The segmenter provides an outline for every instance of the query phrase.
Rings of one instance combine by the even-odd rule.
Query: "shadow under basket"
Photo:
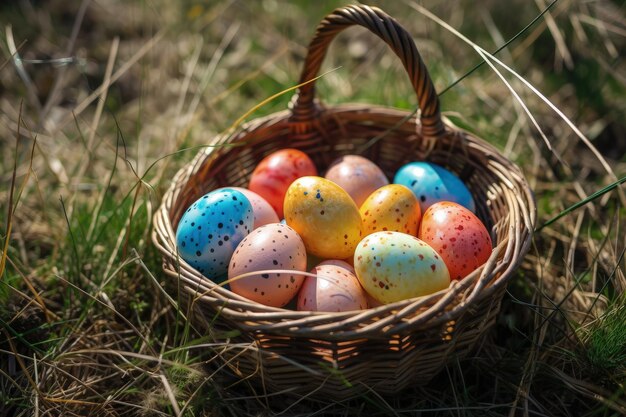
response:
[[[535,206],[532,193],[519,168],[482,139],[457,129],[442,120],[437,95],[419,54],[409,34],[392,18],[379,9],[361,5],[353,5],[335,10],[321,22],[310,45],[300,83],[312,80],[318,73],[328,45],[338,32],[352,25],[364,26],[385,41],[402,61],[416,93],[421,112],[418,119],[407,112],[388,108],[349,104],[327,107],[316,102],[313,82],[300,86],[291,109],[249,122],[231,134],[220,136],[177,173],[154,219],[153,241],[163,256],[163,268],[174,289],[178,288],[193,325],[225,343],[218,355],[235,374],[258,384],[262,395],[286,391],[319,398],[341,400],[372,390],[383,395],[395,394],[407,386],[426,383],[450,361],[462,358],[473,349],[482,334],[494,324],[507,283],[528,250],[535,221]],[[196,200],[211,190],[226,186],[246,187],[256,165],[271,152],[285,148],[298,148],[311,157],[321,173],[340,155],[359,154],[373,161],[391,178],[397,169],[410,161],[428,161],[444,166],[459,176],[469,188],[476,203],[476,213],[490,231],[494,246],[491,257],[482,267],[443,290],[431,295],[401,301],[366,310],[336,313],[296,311],[265,306],[241,297],[203,276],[177,255],[175,231],[184,211]]]

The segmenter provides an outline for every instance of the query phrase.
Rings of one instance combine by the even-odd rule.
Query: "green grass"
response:
[[[585,329],[583,338],[585,350],[582,353],[586,358],[591,366],[599,372],[610,375],[622,384],[626,381],[626,307],[622,301],[617,300],[613,306],[601,317],[587,329]]]
[[[0,246],[7,261],[0,273],[0,415],[194,415],[380,415],[500,416],[513,415],[612,416],[626,414],[625,369],[626,356],[625,249],[623,179],[626,174],[624,62],[616,51],[626,50],[623,2],[490,2],[479,5],[466,1],[419,3],[486,51],[500,51],[493,54],[534,86],[572,121],[606,160],[605,167],[556,112],[513,75],[491,60],[539,124],[553,151],[546,144],[508,88],[489,65],[479,66],[481,55],[417,9],[414,2],[376,2],[412,33],[441,95],[443,112],[457,125],[488,139],[522,167],[538,201],[538,228],[532,248],[508,288],[497,323],[470,359],[452,363],[427,386],[414,387],[395,397],[381,398],[373,393],[345,402],[321,403],[273,397],[259,402],[251,386],[219,366],[216,356],[230,334],[215,330],[208,335],[191,324],[176,289],[161,271],[161,260],[150,239],[152,217],[173,175],[217,134],[227,129],[253,108],[246,121],[287,108],[291,96],[287,92],[257,108],[265,99],[296,85],[308,42],[320,18],[344,1],[176,2],[147,0],[132,2],[91,2],[67,64],[54,64],[66,54],[79,4],[68,2],[12,2],[0,4],[0,92],[0,178]],[[384,44],[356,28],[338,36],[321,71],[333,70],[318,81],[318,97],[327,103],[362,102],[414,110],[415,99],[401,65]],[[121,74],[107,89],[107,98],[99,109],[98,98],[85,107],[80,104],[104,81],[113,50],[111,74]],[[6,33],[9,24],[28,79],[16,72]],[[62,73],[58,94],[51,101],[50,92]],[[151,49],[142,50],[158,33],[161,38]],[[561,36],[567,51],[557,48]],[[40,111],[50,99],[49,112]]]

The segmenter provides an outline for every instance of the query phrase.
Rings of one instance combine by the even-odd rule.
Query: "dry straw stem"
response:
[[[67,67],[63,66],[59,71],[46,101],[40,113],[40,122],[42,126],[45,126],[48,115],[53,106],[56,104],[60,97],[60,91],[63,85]],[[83,0],[77,13],[69,40],[65,52],[65,56],[71,56],[73,53],[75,45],[87,9],[91,2],[91,0]]]

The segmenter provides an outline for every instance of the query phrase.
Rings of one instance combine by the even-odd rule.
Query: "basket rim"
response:
[[[494,158],[488,162],[502,168],[499,176],[503,185],[514,192],[507,194],[507,205],[514,210],[513,216],[519,222],[510,222],[508,238],[495,245],[488,261],[473,272],[460,280],[452,280],[448,288],[429,295],[407,299],[364,310],[357,310],[346,312],[313,312],[266,306],[238,295],[203,276],[176,254],[175,236],[170,213],[177,191],[193,176],[194,170],[224,149],[215,145],[234,142],[262,128],[280,123],[289,124],[290,110],[283,110],[247,122],[233,132],[216,136],[209,146],[196,154],[194,158],[179,169],[163,197],[160,205],[153,218],[152,240],[163,257],[163,268],[168,276],[177,280],[182,289],[193,297],[193,303],[210,305],[219,309],[219,314],[237,323],[242,329],[283,334],[351,338],[386,336],[454,320],[476,303],[492,295],[508,282],[514,269],[521,261],[522,256],[529,249],[536,220],[536,207],[533,194],[518,166],[506,158],[492,145],[474,134],[452,125],[449,120],[443,119],[448,134],[470,146],[481,146]],[[355,103],[343,103],[329,106],[321,106],[318,118],[339,117],[355,113],[380,114],[393,118],[406,118],[411,112],[393,107]],[[401,124],[413,129],[419,127],[419,117],[411,117]],[[445,311],[455,298],[462,295],[464,301]],[[347,330],[341,330],[338,323],[357,326]],[[372,322],[364,327],[357,327],[367,321]]]

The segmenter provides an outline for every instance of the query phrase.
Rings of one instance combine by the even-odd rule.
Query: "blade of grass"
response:
[[[618,180],[614,172],[606,160],[598,150],[580,130],[573,124],[569,118],[546,97],[529,82],[510,67],[475,43],[450,25],[423,7],[410,2],[410,6],[427,17],[443,27],[465,42],[486,57],[505,69],[519,80],[557,114],[572,130],[594,155],[601,164],[607,173],[614,181]],[[626,196],[619,188],[618,190],[622,204],[626,207]]]
[[[360,147],[356,152],[358,154],[362,154],[366,150],[385,137],[407,121],[417,114],[419,107],[415,106],[409,114],[393,126],[371,139]],[[522,29],[515,35],[503,44],[493,52],[494,56],[504,49],[521,36],[530,28],[546,13],[560,0],[553,0],[544,10]],[[456,80],[438,93],[440,97],[450,90],[485,64],[486,60],[483,60],[477,64]],[[404,0],[408,5],[415,8],[409,0]]]
[[[315,81],[340,68],[338,67],[327,71],[311,79],[283,90],[263,100],[259,103],[255,105],[236,120],[225,132],[231,132],[235,130],[246,118],[262,107],[268,103],[281,96],[288,92],[293,91],[303,86]]]
[[[98,128],[109,90],[111,75],[117,56],[120,39],[119,37],[115,37],[111,45],[111,46],[103,80],[103,85],[107,86],[102,92],[98,100],[96,111],[92,120],[87,146],[88,157],[85,164],[77,177],[82,178],[86,169],[91,163],[95,150],[93,149],[97,128]]]
[[[14,211],[13,204],[14,195],[16,183],[18,153],[19,143],[20,127],[21,123],[18,122],[16,140],[14,155],[14,162],[11,177],[11,182],[9,190],[9,199],[7,209],[7,216],[5,230],[5,236],[3,246],[2,254],[0,258],[0,279],[4,278],[4,274],[11,235],[12,224],[12,216]],[[20,103],[20,116],[22,111],[22,103]]]
[[[523,100],[512,86],[495,66],[491,63],[489,59],[480,47],[474,46],[475,51],[486,61],[491,68],[506,86],[524,111],[529,119],[535,127],[544,141],[548,149],[551,151],[561,164],[566,165],[560,156],[552,146],[546,134],[544,133],[539,124]]]
[[[135,64],[155,46],[160,42],[166,31],[161,30],[147,42],[126,62],[111,76],[108,83],[103,83],[86,98],[82,101],[63,118],[54,128],[50,134],[52,135],[65,127],[74,118],[80,115],[92,102],[100,97],[103,91],[107,89],[127,72]]]
[[[40,123],[44,125],[45,119],[52,108],[57,102],[60,92],[67,70],[67,66],[65,66],[60,68],[54,82],[47,99],[41,111],[41,118]],[[65,52],[65,56],[71,56],[73,52],[86,12],[92,0],[83,0],[76,15],[67,46]]]
[[[515,35],[503,44],[492,53],[494,56],[507,47],[525,33],[529,29],[549,11],[559,0],[554,0],[546,7],[530,22]],[[454,87],[477,70],[484,65],[487,61],[483,60],[477,64],[456,80],[441,91],[439,92],[439,96],[441,96]],[[407,0],[404,1],[411,7],[415,8],[413,3]]]
[[[6,66],[15,59],[16,55],[26,43],[28,41],[24,40],[18,46],[14,48],[14,52],[10,52],[10,56],[0,65],[0,70],[1,72],[4,68]],[[24,59],[20,61],[24,62]],[[18,58],[16,59],[19,59],[19,55]]]
[[[612,183],[600,190],[596,192],[584,199],[574,204],[566,209],[562,211],[557,215],[535,229],[535,232],[538,232],[579,208],[591,202],[605,194],[617,188],[622,184],[626,182],[626,175],[620,179]]]
[[[94,239],[94,235],[101,219],[105,201],[105,198],[112,186],[113,180],[117,171],[117,165],[120,148],[120,136],[119,129],[116,142],[114,162],[107,179],[106,185],[102,192],[97,205],[94,211],[92,220],[86,236],[86,243],[91,246],[100,239]],[[102,227],[106,229],[106,225]]]
[[[26,71],[20,58],[20,56],[15,44],[12,28],[10,24],[6,26],[5,31],[7,44],[10,53],[13,59],[13,63],[18,74],[22,80],[26,88],[27,96],[41,117],[42,111],[42,103],[39,101],[37,88]]]

